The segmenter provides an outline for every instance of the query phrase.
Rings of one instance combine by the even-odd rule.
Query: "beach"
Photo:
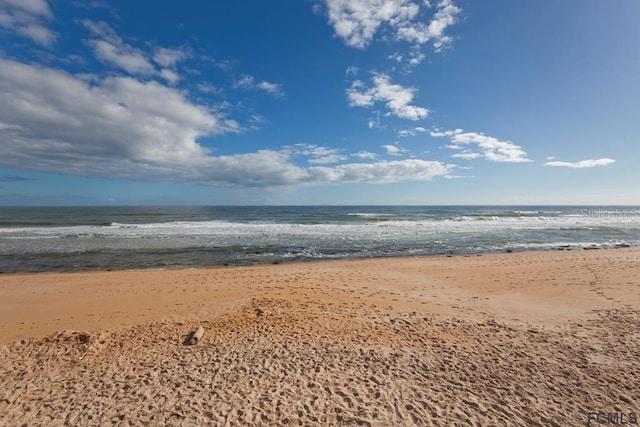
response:
[[[442,425],[509,425],[560,426],[597,425],[608,419],[636,423],[640,408],[640,249],[612,249],[533,252],[444,257],[377,258],[199,269],[113,271],[0,275],[0,425]],[[188,342],[189,335],[201,325],[205,333],[195,346]]]

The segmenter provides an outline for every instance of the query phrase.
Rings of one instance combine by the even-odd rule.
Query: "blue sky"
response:
[[[263,204],[640,204],[640,171],[636,164],[640,156],[640,2],[633,0],[534,1],[406,0],[237,0],[233,2],[0,0],[0,205]]]

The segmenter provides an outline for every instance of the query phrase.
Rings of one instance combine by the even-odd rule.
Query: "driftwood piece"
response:
[[[191,335],[189,341],[189,345],[194,345],[198,343],[201,339],[204,333],[204,328],[200,325]]]

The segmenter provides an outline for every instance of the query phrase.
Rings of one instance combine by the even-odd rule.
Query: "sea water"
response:
[[[540,250],[575,250],[640,246],[640,207],[541,206],[340,206],[222,207],[0,207],[0,272],[71,271],[75,270],[201,267],[221,265],[245,265],[323,259],[470,254]]]

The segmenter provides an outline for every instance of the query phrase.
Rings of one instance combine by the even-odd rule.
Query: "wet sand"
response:
[[[0,425],[275,425],[587,425],[607,414],[630,421],[640,413],[640,251],[633,249],[526,253],[442,258],[400,258],[189,270],[100,272],[57,274],[0,275]],[[188,334],[203,325],[205,334],[197,345],[187,345]]]

